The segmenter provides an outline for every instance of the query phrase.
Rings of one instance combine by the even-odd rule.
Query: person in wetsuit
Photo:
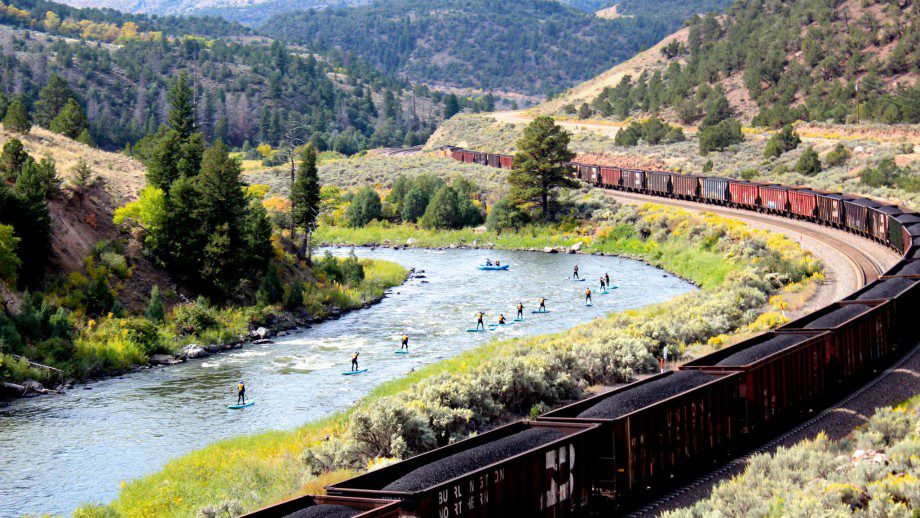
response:
[[[486,258],[485,265],[486,266],[492,266],[493,264],[489,258]]]
[[[585,294],[585,304],[588,305],[592,304],[591,292],[590,288],[587,288]]]
[[[578,265],[575,265],[574,268],[573,274],[573,278],[578,279],[580,279],[579,274],[579,269]]]
[[[480,325],[481,326],[483,330],[485,328],[483,320],[484,314],[484,312],[480,311],[477,315],[477,324],[476,329],[480,329]]]
[[[538,311],[548,311],[546,310],[545,301],[546,299],[541,297],[539,306]]]
[[[409,338],[407,334],[404,334],[402,338],[401,348],[400,350],[406,349],[404,350],[408,351],[408,346]]]
[[[522,303],[518,302],[520,303],[517,306],[517,318],[523,319],[523,311],[524,307]]]
[[[605,277],[603,276],[601,276],[600,281],[600,290],[602,291],[606,291],[606,286]]]
[[[498,324],[500,325],[504,325],[506,322],[506,320],[502,313],[499,315]]]
[[[610,280],[609,273],[605,273],[605,276],[606,284],[609,288],[610,286]]]
[[[245,404],[245,386],[242,380],[241,380],[238,385],[238,400],[237,404]]]
[[[358,362],[359,352],[355,352],[352,358],[351,363],[351,371],[355,371],[359,370],[359,366]]]

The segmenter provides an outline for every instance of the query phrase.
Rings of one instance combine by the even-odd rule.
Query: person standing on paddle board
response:
[[[245,404],[245,386],[242,380],[241,380],[238,385],[238,400],[237,404]]]
[[[476,329],[479,329],[481,325],[483,330],[485,329],[484,322],[483,323],[484,312],[480,311],[479,311],[477,315],[477,324]]]
[[[605,277],[603,276],[601,276],[600,281],[600,289],[601,291],[605,291],[606,289]]]
[[[610,280],[609,273],[605,273],[605,276],[606,284],[609,288],[610,284]]]
[[[519,302],[517,306],[517,317],[515,318],[523,319],[523,312],[524,308],[523,304]]]
[[[404,350],[408,351],[408,346],[409,338],[407,334],[404,334],[402,338],[401,348],[400,350],[406,349]]]
[[[590,288],[587,288],[585,294],[585,304],[588,305],[592,303],[591,292]]]
[[[573,277],[575,279],[580,279],[579,274],[579,269],[578,265],[576,265],[574,266]]]
[[[539,306],[538,311],[542,311],[544,312],[548,310],[546,310],[545,301],[546,299],[541,297]]]
[[[351,371],[355,371],[359,370],[358,363],[359,352],[355,352],[352,358],[351,363]]]

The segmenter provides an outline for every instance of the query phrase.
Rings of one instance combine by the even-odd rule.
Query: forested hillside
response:
[[[850,0],[781,2],[773,0],[738,0],[723,17],[697,16],[691,20],[686,38],[678,37],[660,49],[657,63],[639,68],[640,74],[622,76],[618,84],[610,85],[588,104],[570,104],[566,110],[583,118],[597,116],[621,118],[658,112],[687,124],[696,124],[713,110],[722,110],[726,100],[732,111],[756,125],[776,127],[798,120],[845,122],[872,121],[887,123],[920,122],[920,87],[915,79],[920,68],[920,30],[915,3],[895,0]]]
[[[442,115],[441,94],[387,78],[359,60],[334,52],[320,58],[266,39],[251,37],[247,28],[217,19],[145,17],[93,9],[79,10],[51,3],[26,0],[0,8],[0,86],[6,97],[0,105],[0,118],[8,101],[19,97],[29,112],[34,112],[42,91],[56,75],[64,79],[65,93],[58,92],[50,114],[43,119],[34,113],[36,123],[47,128],[68,98],[74,98],[85,113],[92,141],[106,148],[121,148],[155,132],[165,119],[167,82],[183,71],[193,80],[199,119],[208,141],[220,137],[232,146],[263,143],[277,145],[286,127],[297,126],[301,134],[311,136],[319,149],[332,148],[348,154],[373,146],[413,145],[424,141]]]
[[[552,0],[430,0],[423,2],[412,0],[380,0],[369,5],[342,9],[329,9],[276,16],[260,29],[266,35],[302,44],[315,51],[324,52],[336,48],[355,53],[388,73],[432,84],[543,94],[567,87],[592,76],[657,41],[675,27],[672,21],[657,20],[644,16],[614,20],[607,20]]]

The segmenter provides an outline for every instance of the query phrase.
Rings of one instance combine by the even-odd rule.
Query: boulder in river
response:
[[[213,344],[208,344],[205,348],[208,353],[216,353],[220,351],[220,347],[216,344],[211,343]]]
[[[582,248],[583,244],[582,242],[578,242],[570,246],[570,251],[574,253],[580,251]]]
[[[251,332],[251,337],[261,339],[268,337],[269,331],[264,327],[259,327]]]
[[[186,357],[190,359],[201,358],[208,356],[208,352],[203,348],[195,344],[191,344],[186,346],[183,351]]]
[[[557,251],[555,248],[546,246],[548,247],[546,247],[543,248],[543,252],[546,253],[557,253]]]
[[[150,365],[172,365],[180,363],[182,361],[170,355],[164,354],[157,354],[150,356],[149,361]]]
[[[405,243],[405,246],[412,246],[416,244],[417,242],[417,240],[411,237],[407,239]]]

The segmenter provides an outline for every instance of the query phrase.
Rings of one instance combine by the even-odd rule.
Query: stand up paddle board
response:
[[[345,375],[354,375],[366,372],[368,368],[358,370],[354,371],[343,371],[342,374]]]
[[[533,314],[543,314],[548,313],[551,311],[547,310],[534,310],[530,312]]]
[[[249,407],[253,405],[254,405],[254,401],[240,405],[239,404],[235,405],[230,405],[229,404],[228,409],[241,409]]]
[[[524,318],[516,318],[515,317],[514,322],[521,322],[525,320]]]
[[[395,350],[394,353],[397,354],[409,354],[409,351],[407,350]]]
[[[583,282],[587,280],[583,278],[574,279],[573,277],[572,281],[577,282]]]
[[[484,329],[467,329],[467,332],[474,333],[479,332],[483,332],[486,330]]]

